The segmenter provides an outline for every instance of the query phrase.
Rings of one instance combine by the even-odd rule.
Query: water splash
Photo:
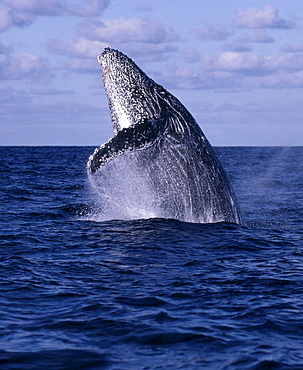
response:
[[[116,219],[127,220],[157,218],[176,219],[181,221],[199,223],[229,222],[228,216],[224,213],[224,209],[221,205],[216,188],[212,188],[212,179],[202,178],[193,171],[195,167],[192,163],[191,177],[185,169],[185,165],[180,162],[180,158],[172,156],[166,146],[167,153],[163,151],[159,157],[156,147],[152,147],[144,150],[125,154],[116,158],[100,168],[95,175],[88,174],[88,183],[93,206],[93,211],[89,218],[98,221],[104,221]]]
[[[115,219],[125,220],[144,219],[159,217],[165,217],[159,206],[157,197],[154,190],[151,185],[145,171],[142,171],[138,163],[135,153],[131,153],[119,157],[104,166],[94,175],[88,174],[89,187],[94,206],[94,218],[100,221]]]

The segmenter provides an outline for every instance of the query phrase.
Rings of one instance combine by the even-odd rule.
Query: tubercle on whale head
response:
[[[128,82],[137,83],[142,80],[150,80],[148,76],[138,67],[132,59],[118,50],[109,48],[105,48],[103,52],[97,57],[98,61],[102,68],[105,75],[111,74],[112,79],[112,83],[119,80],[123,78],[124,83]]]
[[[106,56],[111,56],[115,58],[121,57],[119,58],[125,58],[130,61],[133,62],[132,59],[120,51],[119,50],[107,47],[108,48],[105,48],[103,52],[97,57],[100,64],[102,64],[102,59]]]

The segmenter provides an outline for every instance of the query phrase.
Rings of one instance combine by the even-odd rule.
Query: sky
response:
[[[102,81],[102,71],[96,57],[107,47],[118,49],[129,56],[152,78],[172,93],[190,110],[213,146],[290,146],[303,145],[303,0],[273,0],[269,2],[261,0],[126,0],[0,0],[0,145],[87,145],[98,146],[113,136],[113,131]]]

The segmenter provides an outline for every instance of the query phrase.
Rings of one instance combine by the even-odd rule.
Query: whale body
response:
[[[108,167],[124,159],[123,167],[136,168],[137,173],[147,184],[157,203],[156,217],[174,218],[183,221],[205,223],[224,222],[241,223],[241,216],[237,200],[231,185],[223,168],[214,150],[191,114],[176,97],[146,75],[131,59],[121,52],[107,47],[98,59],[103,71],[103,80],[107,96],[115,136],[105,143],[98,147],[88,161],[87,165],[90,175],[96,176]]]

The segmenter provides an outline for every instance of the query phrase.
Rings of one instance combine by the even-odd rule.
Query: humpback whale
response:
[[[226,222],[235,223],[241,223],[241,215],[235,194],[224,170],[214,150],[190,112],[185,108],[181,102],[163,87],[151,79],[137,66],[133,60],[121,52],[107,47],[97,59],[101,65],[104,85],[107,96],[114,133],[114,137],[96,149],[89,159],[87,164],[89,176],[96,176],[110,166],[124,157],[123,168],[128,167],[137,172],[143,181],[148,185],[149,191],[157,205],[156,217],[174,218],[183,221],[202,223]],[[131,191],[136,192],[136,188]]]

